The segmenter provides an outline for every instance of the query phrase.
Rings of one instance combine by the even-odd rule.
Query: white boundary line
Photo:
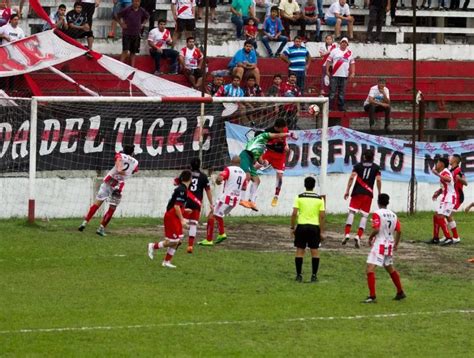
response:
[[[247,324],[272,323],[306,322],[317,321],[355,320],[372,319],[377,319],[394,318],[412,316],[426,316],[452,314],[474,314],[474,309],[458,309],[456,310],[433,311],[421,312],[393,313],[366,315],[342,316],[323,316],[294,318],[271,320],[254,320],[220,321],[198,322],[165,323],[159,324],[126,325],[118,326],[103,326],[48,328],[43,328],[25,329],[0,331],[0,335],[22,334],[35,333],[54,333],[63,332],[86,331],[97,331],[101,330],[105,331],[116,330],[145,329],[151,328],[168,327],[205,326],[243,325]]]

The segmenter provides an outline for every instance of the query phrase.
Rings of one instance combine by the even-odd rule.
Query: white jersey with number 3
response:
[[[225,182],[224,181],[224,186],[223,191],[221,197],[228,197],[240,199],[242,188],[244,185],[246,179],[246,175],[244,171],[240,167],[236,166],[229,166],[224,169],[220,174],[223,178]]]
[[[122,153],[116,153],[115,157],[115,161],[120,160],[122,161],[123,171],[124,169],[125,174],[119,174],[117,167],[115,166],[110,170],[104,179],[104,182],[115,182],[114,185],[111,183],[112,186],[116,186],[117,184],[121,184],[135,173],[138,169],[138,160],[126,154]]]

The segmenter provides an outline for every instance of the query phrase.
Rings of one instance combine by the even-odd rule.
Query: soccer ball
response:
[[[313,104],[309,106],[308,110],[309,114],[314,115],[312,116],[317,116],[319,114],[320,110],[319,106],[315,104]]]

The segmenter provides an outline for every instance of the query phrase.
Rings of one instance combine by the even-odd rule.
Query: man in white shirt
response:
[[[345,103],[344,101],[346,85],[348,80],[355,77],[355,62],[352,51],[348,48],[349,44],[349,40],[345,37],[340,40],[339,48],[333,49],[329,55],[326,64],[326,74],[330,79],[330,91],[329,93],[330,107],[334,109],[334,101],[337,92],[338,94],[338,107],[339,111],[345,111]],[[332,68],[332,74],[331,71],[331,66]]]
[[[369,118],[370,130],[372,131],[375,124],[375,112],[385,112],[385,128],[386,132],[391,132],[390,123],[390,110],[391,112],[389,90],[386,86],[386,82],[384,78],[380,78],[375,86],[371,87],[367,98],[364,103],[364,111],[369,114]]]
[[[177,51],[171,48],[172,44],[172,40],[170,32],[166,27],[166,20],[160,19],[158,22],[158,28],[155,28],[150,31],[148,37],[148,44],[150,48],[150,55],[154,58],[155,64],[155,73],[156,75],[160,74],[160,62],[161,58],[167,58],[171,59],[170,72],[172,74],[177,74],[177,62],[179,54]]]
[[[327,10],[325,15],[325,19],[326,25],[331,26],[335,26],[335,32],[336,40],[340,39],[341,31],[341,26],[347,25],[348,31],[349,40],[353,40],[353,30],[354,18],[350,14],[349,7],[345,0],[338,0],[330,6]]]
[[[179,54],[179,58],[180,66],[182,71],[185,76],[191,84],[194,89],[200,89],[202,84],[203,78],[203,74],[202,70],[204,57],[200,50],[195,45],[195,40],[192,36],[186,39],[186,47],[182,48]]]
[[[196,0],[171,0],[171,8],[174,19],[176,23],[176,28],[173,34],[173,42],[181,38],[181,34],[184,30],[186,38],[192,37],[194,32],[196,28],[195,19],[195,12]]]
[[[10,42],[13,42],[21,39],[25,37],[24,31],[19,27],[19,16],[20,15],[16,14],[11,15],[9,23],[1,27],[0,28],[0,39],[2,40],[1,44],[4,45]]]

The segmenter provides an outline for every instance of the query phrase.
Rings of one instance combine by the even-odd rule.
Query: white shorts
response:
[[[118,206],[121,200],[121,196],[120,192],[114,194],[114,188],[108,184],[106,183],[102,183],[98,191],[95,199],[101,201],[108,200],[111,205],[113,205]]]
[[[237,205],[238,201],[239,200],[233,200],[228,204],[221,200],[218,200],[215,205],[214,208],[214,215],[222,218],[230,213],[235,206]]]
[[[454,206],[455,204],[447,202],[440,202],[440,203],[436,211],[437,214],[442,215],[448,217],[454,212]]]
[[[384,244],[378,245],[380,244],[375,243],[372,247],[367,259],[367,264],[373,264],[380,267],[385,266],[393,265],[393,256],[392,254],[393,248],[391,244],[387,248]]]

